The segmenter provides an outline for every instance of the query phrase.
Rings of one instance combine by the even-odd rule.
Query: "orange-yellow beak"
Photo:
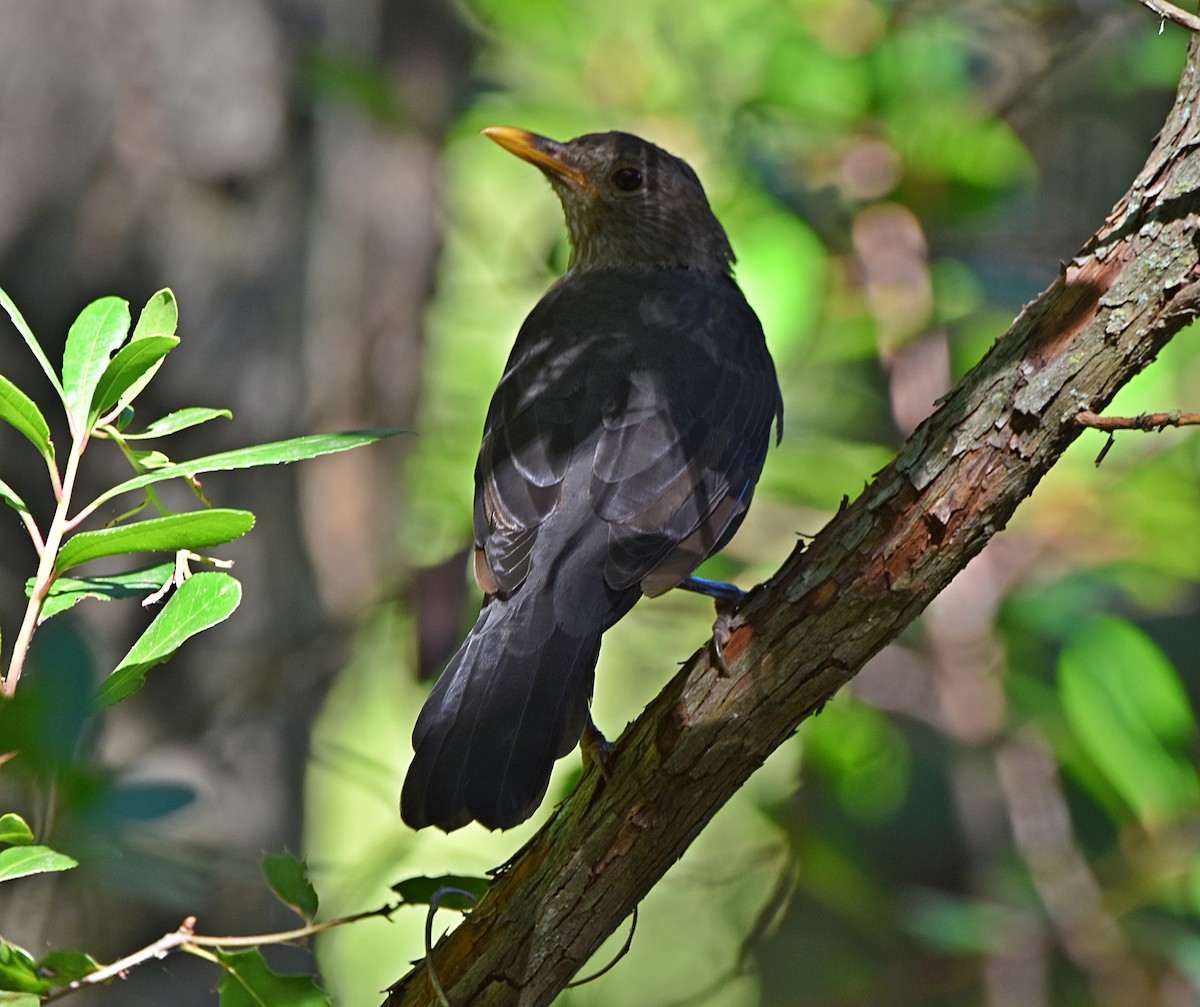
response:
[[[503,126],[485,127],[481,132],[506,150],[546,172],[562,178],[583,189],[592,189],[591,184],[583,174],[570,164],[563,144],[519,128]]]

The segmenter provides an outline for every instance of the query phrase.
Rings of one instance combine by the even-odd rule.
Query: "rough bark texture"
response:
[[[1142,172],[1091,240],[921,426],[858,500],[842,510],[804,551],[794,551],[771,581],[755,590],[739,614],[726,653],[730,674],[718,675],[705,649],[693,658],[618,740],[614,782],[605,786],[593,769],[543,830],[511,861],[480,905],[433,951],[437,974],[453,1007],[548,1004],[767,756],[884,646],[899,634],[1004,525],[1081,430],[1074,417],[1083,409],[1102,410],[1119,388],[1151,362],[1164,344],[1200,312],[1200,87],[1198,47],[1193,39],[1175,105]],[[427,975],[420,967],[395,985],[387,1007],[437,1003]]]

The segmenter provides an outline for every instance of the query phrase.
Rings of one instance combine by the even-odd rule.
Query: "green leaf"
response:
[[[64,623],[39,633],[31,659],[33,672],[14,697],[0,703],[0,752],[19,752],[8,774],[15,770],[28,780],[51,779],[57,780],[65,807],[80,808],[91,791],[95,770],[80,763],[80,754],[89,742],[85,740],[90,697],[94,689],[95,674],[94,661],[86,643],[82,627]]]
[[[241,598],[241,584],[231,576],[218,572],[203,572],[194,575],[183,583],[170,598],[163,609],[126,655],[118,667],[98,689],[94,698],[94,705],[99,708],[109,707],[125,699],[140,689],[150,668],[169,659],[188,638],[225,620],[237,607]]]
[[[258,949],[243,951],[227,951],[219,948],[212,951],[226,973],[218,987],[220,1007],[331,1007],[332,1002],[329,993],[316,986],[314,977],[310,975],[295,975],[283,976],[269,970]]]
[[[918,889],[905,898],[904,918],[905,926],[927,946],[952,954],[994,954],[1002,952],[1014,927],[1018,925],[1016,912],[996,904],[946,895],[935,891]]]
[[[139,552],[194,550],[224,544],[248,532],[254,526],[254,515],[248,511],[218,508],[172,515],[96,531],[77,533],[63,545],[55,565],[56,573],[101,557]]]
[[[27,505],[6,482],[0,479],[0,499],[7,505],[19,513],[29,513]]]
[[[168,783],[127,783],[106,788],[102,795],[97,796],[89,807],[89,819],[99,827],[119,828],[133,822],[153,821],[174,813],[191,804],[196,799],[196,791],[188,785]]]
[[[31,829],[22,817],[14,813],[6,813],[0,817],[0,843],[23,846],[32,844],[35,840]]]
[[[77,861],[48,847],[40,845],[12,846],[0,852],[0,882],[39,873],[66,871],[79,865]]]
[[[123,433],[126,440],[146,439],[165,436],[192,427],[202,424],[216,418],[232,418],[231,411],[224,409],[190,407],[179,410],[151,423],[141,433]]]
[[[1135,813],[1148,824],[1158,824],[1200,810],[1200,781],[1187,753],[1197,730],[1187,695],[1170,661],[1139,628],[1118,619],[1097,619],[1086,622],[1064,647],[1058,665],[1060,691],[1065,715],[1082,748]]]
[[[428,905],[440,889],[460,889],[474,895],[474,901],[459,895],[448,895],[438,900],[439,907],[464,911],[473,907],[475,903],[485,895],[489,887],[488,879],[475,876],[464,876],[448,874],[436,877],[419,876],[407,879],[390,886],[399,895],[403,903],[418,905]]]
[[[155,470],[171,464],[169,457],[160,451],[154,449],[142,450],[136,450],[130,449],[130,453],[133,459],[145,470]]]
[[[82,578],[61,577],[54,581],[47,595],[39,616],[39,624],[60,613],[69,609],[84,599],[119,600],[134,597],[144,597],[160,589],[174,573],[174,561],[122,573]],[[26,583],[26,596],[32,591],[34,581],[31,577]]]
[[[0,288],[0,302],[10,317],[14,325],[20,333],[62,401],[67,402],[63,387],[55,370],[23,317],[11,299],[4,290]]]
[[[226,471],[275,464],[284,464],[352,449],[406,432],[399,429],[353,431],[311,435],[224,452],[173,465],[129,479],[101,494],[90,506],[97,506],[116,496],[160,481],[216,471]]]
[[[155,337],[175,337],[178,323],[178,313],[177,304],[173,293],[169,288],[164,288],[153,295],[142,310],[132,336],[133,342]],[[161,364],[161,359],[155,362],[138,378],[134,381],[119,401],[122,406],[126,406],[136,398],[153,377]]]
[[[163,288],[152,295],[141,312],[132,336],[134,341],[156,336],[175,336],[178,324],[178,306],[174,295],[170,288]]]
[[[63,950],[49,952],[38,964],[38,969],[52,985],[57,987],[64,986],[98,970],[101,965],[89,955],[81,951]]]
[[[105,297],[91,303],[82,311],[70,329],[64,350],[63,365],[63,383],[68,411],[81,424],[86,421],[95,390],[108,365],[110,356],[125,340],[129,330],[130,318],[128,303],[117,297]]]
[[[0,992],[0,1007],[11,1005],[24,1005],[29,1002],[24,995],[48,992],[51,987],[49,983],[37,975],[37,965],[25,949],[0,938]],[[38,1002],[35,996],[32,1003]]]
[[[30,441],[44,457],[52,459],[53,455],[48,424],[36,404],[8,379],[0,374],[0,420],[6,421]]]
[[[814,719],[805,744],[805,763],[830,776],[829,786],[851,818],[863,822],[883,822],[892,817],[908,797],[911,756],[903,733],[875,708],[863,703],[844,702],[829,704],[818,718]]]
[[[0,1007],[38,1007],[42,1002],[41,998],[35,993],[13,992],[0,989]],[[0,973],[0,985],[4,982]],[[48,988],[48,982],[41,985]]]
[[[276,896],[287,905],[291,907],[307,921],[311,922],[316,916],[319,904],[317,894],[308,878],[306,861],[299,860],[289,853],[285,852],[277,855],[265,855],[262,865],[263,873]]]
[[[178,344],[179,340],[172,336],[152,336],[131,342],[120,348],[109,362],[96,387],[89,412],[89,427],[101,415],[113,408],[119,401],[125,406],[137,392],[132,390],[135,384],[144,387],[142,379],[157,368],[163,357]]]

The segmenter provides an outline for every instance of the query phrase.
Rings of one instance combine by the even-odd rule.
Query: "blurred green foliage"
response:
[[[405,556],[415,567],[446,563],[470,541],[473,464],[486,405],[521,320],[566,264],[565,235],[556,201],[539,175],[476,136],[482,126],[509,123],[561,138],[614,127],[643,134],[695,165],[739,256],[738,278],[763,320],[786,394],[787,438],[770,456],[750,519],[714,568],[746,584],[762,578],[891,458],[909,429],[974,362],[1095,226],[1136,171],[1182,67],[1184,38],[1133,12],[1120,40],[1110,41],[1082,94],[1047,98],[1045,86],[1075,54],[1056,32],[1057,3],[926,7],[860,0],[698,0],[685,11],[666,0],[472,0],[464,8],[482,41],[472,94],[444,148],[445,247],[427,320],[424,396],[401,526]],[[1189,431],[1125,435],[1097,470],[1102,435],[1085,434],[995,543],[899,642],[766,764],[644,903],[631,953],[599,982],[564,993],[561,1004],[723,1005],[776,1004],[1172,1004],[1200,998],[1200,797],[1194,712],[1200,679],[1200,440]],[[307,846],[323,902],[338,913],[362,908],[405,874],[478,873],[509,858],[575,780],[574,759],[563,760],[541,813],[524,828],[492,836],[473,826],[449,837],[405,832],[394,810],[413,720],[426,689],[393,666],[415,667],[414,615],[400,604],[376,613],[328,702],[314,742]],[[670,595],[639,607],[604,639],[593,712],[613,737],[706,636],[713,613],[697,598]],[[365,1003],[419,954],[421,919],[400,917],[322,938],[322,969],[342,1003]],[[1185,334],[1116,400],[1114,415],[1200,404],[1200,347]],[[1137,116],[1136,143],[1100,194],[1061,169],[1057,115],[1071,124],[1095,117],[1119,138]],[[616,953],[618,933],[584,973]],[[1104,150],[1074,151],[1093,166]]]

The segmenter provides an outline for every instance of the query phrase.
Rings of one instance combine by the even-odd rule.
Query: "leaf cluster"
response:
[[[241,584],[225,570],[233,564],[202,552],[232,542],[252,530],[256,519],[250,511],[214,506],[203,492],[198,475],[299,461],[363,446],[400,432],[383,430],[318,434],[173,462],[164,443],[171,435],[232,415],[221,408],[187,407],[165,414],[137,429],[133,404],[180,341],[175,296],[165,288],[150,298],[132,329],[128,302],[108,296],[87,305],[69,329],[60,368],[55,368],[13,301],[0,290],[0,302],[52,388],[68,436],[57,444],[43,404],[0,374],[0,419],[29,442],[44,466],[56,506],[50,515],[37,515],[11,483],[0,478],[0,499],[20,520],[28,533],[35,570],[26,583],[27,607],[11,647],[0,693],[0,767],[35,789],[43,827],[12,811],[0,816],[0,882],[73,870],[81,857],[46,844],[57,804],[72,792],[85,792],[92,807],[106,788],[114,803],[121,792],[80,763],[81,742],[97,715],[136,694],[151,669],[168,661],[186,641],[232,616],[242,598]],[[207,958],[222,968],[221,1003],[230,1007],[243,1004],[313,1005],[330,1003],[311,976],[281,976],[268,969],[257,946],[274,938],[201,938],[187,925],[157,944],[106,969],[81,951],[54,951],[39,959],[0,936],[0,1005],[23,1007],[111,978],[157,952],[178,949]],[[20,688],[35,637],[46,622],[85,600],[114,601],[140,598],[143,606],[166,602],[99,686],[76,682],[76,662],[62,661],[32,677],[29,688]],[[277,938],[292,941],[329,924],[314,924],[319,903],[301,862],[286,854],[267,858],[263,870],[273,891],[300,914],[306,927]],[[81,504],[78,499],[79,471],[94,444],[111,444],[131,467],[131,475]],[[191,801],[187,788],[158,785],[124,790],[134,817],[157,817]],[[171,479],[189,485],[198,504],[193,510],[171,511],[153,488]],[[101,526],[91,527],[104,504],[137,493],[133,506]],[[130,569],[129,557],[158,556],[153,562]],[[191,566],[199,562],[216,568],[192,574]]]

